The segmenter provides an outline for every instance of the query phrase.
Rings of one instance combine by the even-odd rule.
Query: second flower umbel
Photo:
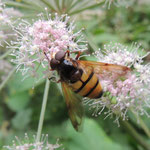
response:
[[[106,118],[115,114],[116,116],[116,120],[115,120],[118,124],[118,120],[120,117],[124,120],[128,117],[127,113],[129,109],[130,110],[136,114],[137,116],[146,114],[148,118],[149,117],[150,117],[147,111],[147,108],[150,108],[150,64],[143,64],[143,59],[148,53],[144,56],[140,56],[138,53],[139,46],[135,45],[131,47],[129,47],[119,44],[115,43],[117,44],[113,44],[105,45],[105,50],[103,51],[97,51],[95,54],[99,61],[111,64],[114,64],[126,66],[131,68],[131,71],[127,72],[126,74],[122,76],[118,76],[118,71],[114,69],[111,73],[103,72],[103,73],[99,75],[100,81],[102,85],[104,93],[102,97],[99,99],[92,100],[86,98],[84,102],[86,103],[84,104],[89,104],[89,106],[95,110],[93,114],[97,116],[101,114],[106,107],[108,111],[104,113],[106,114]]]

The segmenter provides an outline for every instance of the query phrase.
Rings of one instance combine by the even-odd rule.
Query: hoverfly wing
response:
[[[68,112],[71,122],[73,126],[76,130],[76,131],[80,131],[82,122],[83,120],[83,109],[81,100],[78,96],[78,95],[74,93],[68,85],[64,82],[62,82],[61,85],[62,85],[62,89],[66,103],[68,110]]]
[[[77,60],[78,64],[83,68],[87,68],[88,66],[88,68],[92,67],[95,74],[99,75],[107,73],[114,73],[119,76],[123,76],[124,75],[129,71],[131,71],[131,69],[125,66],[115,64],[111,64],[100,62],[91,61]]]

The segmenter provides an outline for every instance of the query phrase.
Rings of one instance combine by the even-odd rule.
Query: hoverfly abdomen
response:
[[[72,84],[71,83],[71,87],[72,87],[74,92],[84,97],[95,98],[99,98],[102,94],[102,88],[98,78],[95,74],[90,68],[89,71],[88,69],[85,73],[83,70],[83,73],[80,79],[81,80],[79,80],[76,82]]]

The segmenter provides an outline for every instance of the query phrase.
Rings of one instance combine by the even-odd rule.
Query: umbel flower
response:
[[[12,38],[14,35],[13,31],[11,30],[11,26],[13,23],[13,18],[16,17],[21,17],[22,15],[21,13],[13,8],[6,8],[4,3],[1,2],[1,0],[0,1],[0,45],[1,45],[5,44],[3,43],[9,40],[8,39]]]
[[[14,142],[13,140],[13,145],[11,146],[4,146],[4,149],[9,150],[55,150],[61,147],[61,146],[62,145],[58,144],[58,139],[56,144],[50,144],[48,141],[48,135],[42,135],[41,139],[38,143],[36,140],[36,136],[33,136],[33,139],[30,139],[27,134],[25,134],[25,138],[22,140],[17,137],[16,136]]]
[[[12,65],[6,60],[2,60],[4,59],[0,60],[0,82],[1,82],[6,79],[7,76],[12,68]]]
[[[96,116],[101,114],[106,107],[109,110],[104,113],[106,114],[106,118],[111,115],[116,114],[116,120],[115,120],[117,123],[119,118],[126,119],[128,115],[127,116],[128,109],[137,115],[141,115],[145,114],[149,117],[150,117],[146,110],[150,107],[150,63],[144,65],[143,63],[143,59],[147,54],[141,57],[138,53],[139,48],[140,50],[140,46],[135,45],[131,47],[124,46],[120,44],[112,44],[112,43],[108,45],[105,45],[104,49],[106,49],[104,51],[98,50],[95,54],[98,60],[102,62],[126,66],[131,68],[131,71],[128,71],[125,75],[121,76],[116,76],[115,71],[111,75],[109,74],[100,75],[99,77],[102,85],[104,94],[103,95],[100,99],[87,99],[87,98],[84,100],[85,104],[89,104],[90,108],[92,108],[96,111],[92,114]]]
[[[24,76],[27,72],[29,73],[34,77],[38,77],[37,71],[40,66],[46,70],[47,68],[48,70],[48,62],[47,57],[50,59],[54,57],[55,53],[59,51],[60,50],[64,50],[64,51],[68,50],[73,51],[82,51],[86,49],[86,45],[82,35],[81,36],[81,31],[75,32],[74,31],[75,27],[73,22],[69,23],[69,16],[65,15],[60,16],[60,18],[56,13],[54,17],[51,17],[51,14],[47,15],[47,20],[45,20],[43,15],[41,13],[40,18],[40,19],[36,21],[31,24],[28,22],[24,20],[20,20],[20,22],[18,26],[14,26],[13,30],[17,33],[17,41],[12,41],[10,47],[14,49],[14,51],[12,55],[16,58],[12,60],[17,66],[17,70],[20,70]]]
[[[1,0],[0,1],[0,19],[1,25],[8,23],[10,23],[10,15],[9,17],[5,11],[5,6],[1,1]]]

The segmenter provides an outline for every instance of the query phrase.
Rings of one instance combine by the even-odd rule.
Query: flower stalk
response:
[[[14,67],[9,73],[5,80],[3,80],[3,81],[0,85],[0,92],[2,89],[11,77],[14,73],[16,71],[16,67]]]
[[[125,130],[129,131],[128,132],[137,142],[138,143],[146,150],[150,150],[150,145],[147,143],[145,141],[139,134],[138,132],[137,134],[137,132],[133,127],[128,121],[121,121],[123,120],[120,121],[123,126],[124,126]]]
[[[45,0],[41,0],[43,3],[53,11],[56,12],[56,11],[52,5],[47,1]]]
[[[41,111],[40,118],[38,126],[38,128],[36,140],[38,143],[40,140],[40,139],[42,131],[43,124],[45,112],[47,103],[49,89],[50,83],[49,79],[46,80],[46,85],[45,86],[43,99]]]
[[[13,49],[9,49],[11,50],[6,51],[6,53],[4,53],[4,54],[0,56],[0,60],[3,59],[12,53]]]
[[[105,3],[104,2],[103,0],[102,2],[98,3],[85,7],[78,10],[72,11],[74,12],[69,13],[69,15],[72,15],[77,14],[85,10],[91,9],[96,7],[101,6]]]
[[[32,10],[33,10],[37,11],[39,8],[38,9],[34,7],[30,6],[26,4],[16,2],[12,1],[6,1],[5,4],[6,6],[11,7],[16,7],[25,9],[29,10],[27,9]]]
[[[145,123],[141,118],[139,118],[140,122],[140,124],[142,128],[148,137],[150,138],[150,131],[146,124]]]
[[[138,120],[141,127],[144,131],[146,135],[150,138],[150,131],[146,124],[145,123],[140,116],[136,114],[133,112],[132,112],[137,120]]]

